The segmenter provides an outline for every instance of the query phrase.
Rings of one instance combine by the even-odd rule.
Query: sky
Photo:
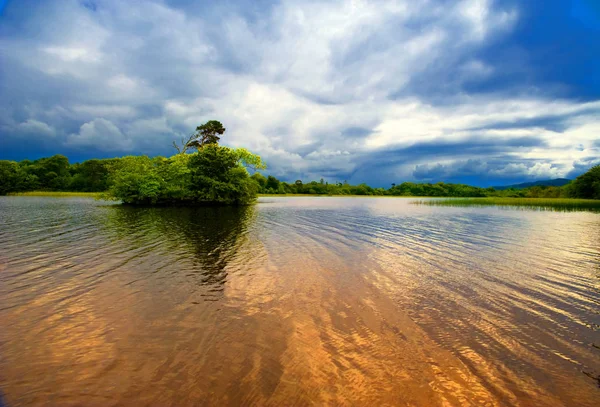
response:
[[[0,159],[22,160],[63,153],[72,161],[139,154],[174,155],[172,144],[208,120],[220,120],[227,129],[221,143],[233,147],[243,146],[260,155],[269,166],[266,172],[286,181],[321,179],[382,186],[403,182],[459,182],[488,186],[562,177],[573,178],[600,162],[600,0],[514,0],[284,1],[248,0],[232,1],[0,0]]]

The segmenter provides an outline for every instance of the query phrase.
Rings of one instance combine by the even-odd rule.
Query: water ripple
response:
[[[353,405],[596,406],[600,368],[600,216],[596,214],[498,210],[491,208],[445,208],[411,205],[404,199],[310,198],[270,198],[250,208],[131,208],[83,199],[0,197],[0,387],[10,405],[84,404],[89,405],[305,405],[316,404]]]

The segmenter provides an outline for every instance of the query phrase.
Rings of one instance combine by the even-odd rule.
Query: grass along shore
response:
[[[7,194],[7,196],[18,196],[41,197],[55,197],[59,198],[64,197],[86,197],[98,199],[102,199],[105,192],[79,192],[57,191],[28,191],[26,192],[15,192]],[[337,195],[317,194],[258,194],[258,198],[279,197],[350,197],[373,198],[396,198],[413,199],[417,197],[411,196],[364,195],[357,195],[341,194]]]
[[[581,210],[592,211],[600,211],[600,200],[577,199],[567,198],[519,198],[497,197],[486,197],[484,198],[453,198],[421,199],[414,202],[414,204],[436,206],[473,207],[485,207],[489,206],[510,207],[518,207],[526,209],[531,209],[561,211],[577,211]]]
[[[425,196],[421,197],[415,196],[407,196],[385,195],[374,195],[340,194],[295,194],[291,193],[283,194],[267,194],[262,193],[258,194],[258,198],[271,197],[351,197],[374,198],[410,198],[428,198]]]
[[[103,193],[97,192],[74,192],[52,191],[29,191],[27,192],[9,193],[8,196],[20,196],[43,197],[55,197],[59,198],[64,197],[87,197],[96,199],[101,197]]]

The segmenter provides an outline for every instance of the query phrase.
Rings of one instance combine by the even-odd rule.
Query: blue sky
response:
[[[58,153],[66,155],[73,161],[132,154],[167,155],[175,152],[169,145],[209,119],[221,120],[227,128],[223,144],[246,147],[262,156],[270,167],[267,172],[287,180],[321,178],[382,186],[405,181],[465,182],[485,186],[578,175],[600,161],[600,0],[497,1],[492,0],[362,1],[221,1],[217,2],[84,0],[58,1],[0,0],[0,159],[31,159]]]

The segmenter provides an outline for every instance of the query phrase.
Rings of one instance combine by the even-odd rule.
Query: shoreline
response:
[[[548,210],[553,211],[577,211],[600,212],[600,200],[572,198],[527,198],[505,197],[446,197],[412,196],[376,195],[330,195],[308,194],[259,194],[254,204],[269,203],[258,199],[279,198],[359,198],[363,199],[376,198],[414,200],[409,204],[429,206],[454,207],[471,207],[475,208],[492,207],[510,209]],[[39,191],[27,191],[29,192],[11,193],[5,196],[22,197],[71,198],[88,198],[102,201],[104,193],[100,192]],[[176,206],[180,205],[166,205],[132,205],[134,206],[155,207]],[[184,206],[214,206],[212,205],[181,205]]]

